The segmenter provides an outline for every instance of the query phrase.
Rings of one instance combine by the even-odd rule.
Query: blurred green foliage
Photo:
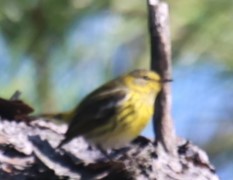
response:
[[[199,0],[179,1],[179,2],[170,0],[172,27],[173,45],[174,51],[173,55],[178,58],[183,54],[189,52],[195,53],[199,56],[210,56],[215,59],[217,59],[224,63],[228,66],[233,67],[232,58],[233,35],[232,31],[233,27],[232,23],[233,13],[233,1],[225,0],[217,1],[219,0]]]
[[[88,62],[91,66],[94,59],[103,65],[103,75],[115,73],[115,75],[121,71],[125,71],[129,68],[138,67],[147,67],[149,63],[149,46],[147,28],[147,9],[145,1],[137,0],[129,0],[123,3],[117,0],[104,0],[100,1],[88,0],[69,0],[65,1],[47,0],[0,0],[0,31],[2,39],[6,43],[3,45],[8,50],[10,65],[6,72],[11,78],[12,85],[17,89],[17,84],[23,84],[22,87],[31,86],[36,97],[35,101],[41,110],[48,110],[54,107],[58,100],[53,93],[57,89],[54,89],[53,84],[57,84],[58,75],[54,75],[56,71],[61,71],[65,68],[67,73],[74,67],[83,62]],[[233,33],[231,33],[233,26],[231,22],[233,15],[233,2],[226,0],[219,1],[215,0],[207,0],[173,1],[169,1],[171,13],[171,26],[173,54],[174,61],[179,61],[185,56],[193,55],[196,56],[195,60],[201,59],[201,56],[211,57],[212,59],[220,61],[228,67],[232,67],[232,61]],[[24,82],[17,78],[22,70],[22,65],[26,62],[31,64],[25,67],[25,72],[32,71],[27,74],[34,74],[34,77],[23,76]],[[123,52],[130,57],[126,60],[120,56]],[[119,61],[128,61],[128,67],[124,67],[127,62],[119,63]],[[8,85],[4,90],[11,89]],[[108,19],[104,19],[105,16],[112,17]],[[186,58],[184,63],[190,63]],[[80,33],[78,29],[83,29]],[[74,72],[80,76],[79,72]],[[103,26],[102,29],[97,26]]]
[[[62,60],[57,61],[53,64],[49,63],[55,52],[63,51],[66,55],[74,53],[71,61],[78,63],[82,58],[86,58],[92,51],[90,48],[98,46],[98,42],[91,43],[81,48],[74,50],[77,53],[67,51],[67,36],[73,26],[83,22],[88,17],[94,17],[104,11],[109,11],[111,16],[117,16],[121,21],[112,30],[111,36],[101,38],[106,41],[108,47],[117,44],[111,48],[106,50],[109,52],[101,52],[108,54],[108,59],[113,58],[116,49],[121,46],[128,48],[136,43],[141,47],[132,47],[139,51],[135,57],[141,60],[139,64],[144,67],[148,66],[148,61],[149,47],[147,35],[147,15],[146,2],[138,0],[130,0],[123,3],[116,0],[104,0],[100,1],[86,0],[69,0],[65,1],[47,0],[0,0],[0,31],[7,46],[10,50],[11,59],[14,61],[9,69],[12,74],[16,71],[25,57],[29,57],[33,63],[32,67],[35,71],[35,90],[36,102],[40,104],[41,110],[47,110],[56,103],[52,94],[51,81],[51,77],[55,66],[62,66]],[[214,0],[192,0],[188,1],[169,1],[171,12],[171,23],[174,60],[178,60],[183,56],[191,53],[200,56],[211,56],[215,59],[221,59],[222,62],[230,66],[233,64],[231,60],[232,54],[233,39],[232,26],[233,9],[232,2],[227,0],[220,1]],[[65,55],[63,61],[67,61]],[[147,59],[146,63],[141,59]],[[89,28],[93,28],[90,24]]]
[[[123,3],[116,0],[104,0],[100,1],[86,0],[68,0],[64,1],[48,0],[0,0],[0,31],[7,46],[10,50],[11,59],[14,60],[9,69],[12,74],[15,73],[25,57],[31,59],[33,70],[35,74],[35,102],[39,103],[40,110],[49,110],[48,107],[53,107],[57,103],[53,95],[52,78],[54,67],[63,66],[65,61],[73,61],[73,66],[84,58],[88,58],[93,51],[95,57],[96,50],[91,50],[98,46],[99,42],[92,42],[87,45],[80,47],[80,44],[71,52],[68,48],[67,38],[72,28],[84,22],[89,18],[94,18],[102,12],[109,12],[110,16],[116,16],[120,21],[113,23],[112,33],[108,36],[104,37],[98,41],[105,41],[106,45],[105,50],[101,49],[102,54],[106,53],[106,60],[114,58],[117,48],[131,48],[138,55],[131,58],[137,59],[133,64],[144,67],[148,66],[149,45],[147,34],[147,9],[145,1],[137,0],[130,0]],[[183,56],[194,54],[197,56],[210,56],[214,59],[219,59],[229,67],[233,64],[231,60],[233,43],[233,33],[230,33],[233,26],[231,22],[233,15],[233,2],[226,0],[221,1],[213,0],[170,1],[171,17],[171,22],[173,53],[174,60],[179,60]],[[62,60],[50,63],[52,56],[61,51],[66,54]],[[110,68],[109,73],[113,69],[105,64],[107,69]],[[76,45],[82,41],[77,40]],[[133,47],[136,43],[139,47]],[[90,24],[88,28],[93,28]],[[70,60],[66,57],[70,56]],[[111,46],[113,48],[106,48]]]

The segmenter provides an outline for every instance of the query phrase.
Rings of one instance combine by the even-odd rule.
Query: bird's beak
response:
[[[163,83],[172,82],[174,80],[170,79],[163,79],[159,82]]]

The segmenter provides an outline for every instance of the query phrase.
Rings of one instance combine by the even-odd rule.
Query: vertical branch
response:
[[[171,79],[171,48],[170,42],[169,19],[169,13],[168,6],[165,2],[160,2],[157,0],[148,0],[148,14],[151,49],[151,69],[159,73],[162,79]],[[171,89],[169,83],[164,83],[162,90],[157,99],[155,103],[155,112],[153,120],[153,124],[154,130],[156,134],[157,142],[161,144],[168,153],[175,155],[176,153],[176,140],[175,129],[173,125],[173,121],[171,115]]]

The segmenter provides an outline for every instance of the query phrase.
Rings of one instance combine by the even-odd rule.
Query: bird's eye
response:
[[[150,78],[147,76],[146,76],[141,77],[145,80],[149,80]]]

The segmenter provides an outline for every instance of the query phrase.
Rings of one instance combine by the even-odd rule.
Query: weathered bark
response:
[[[185,140],[179,140],[176,148],[178,156],[171,156],[162,149],[158,147],[148,139],[141,137],[127,147],[127,149],[114,151],[109,152],[112,159],[110,160],[106,158],[96,149],[88,145],[81,137],[74,140],[60,149],[56,149],[57,145],[63,137],[63,134],[66,130],[66,125],[59,125],[40,119],[29,123],[9,121],[0,119],[0,179],[18,179],[22,180],[27,179],[109,179],[140,179],[179,180],[184,179],[207,180],[217,180],[218,178],[215,173],[214,169],[211,165],[205,152]]]
[[[150,34],[151,46],[151,69],[159,73],[162,79],[171,79],[171,48],[169,26],[169,13],[168,6],[165,2],[160,2],[157,0],[148,0],[148,16],[149,14],[148,21]],[[164,83],[162,90],[157,99],[155,105],[155,112],[153,122],[154,126],[154,130],[156,134],[156,139],[158,143],[162,145],[162,146],[168,153],[172,155],[176,155],[176,138],[175,129],[173,125],[173,122],[171,114],[171,92],[170,83]]]

